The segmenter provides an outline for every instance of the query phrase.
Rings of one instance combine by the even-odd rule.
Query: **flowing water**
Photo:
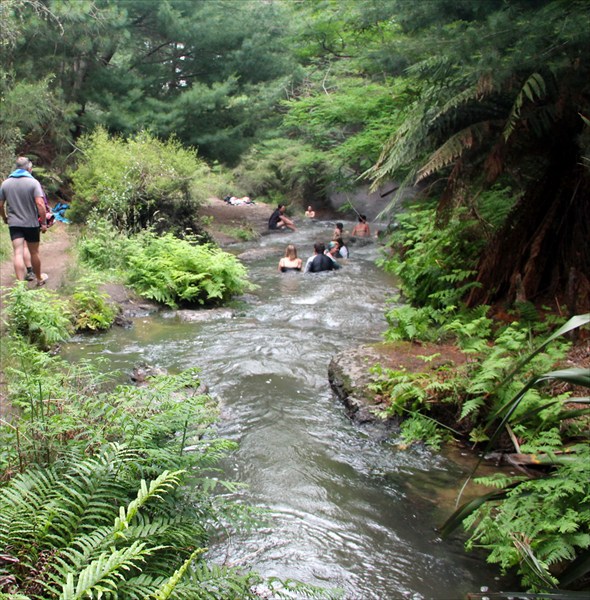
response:
[[[141,361],[175,372],[198,365],[203,379],[222,406],[221,435],[239,442],[239,448],[226,463],[226,477],[247,484],[247,491],[236,494],[241,501],[270,509],[269,526],[220,543],[210,551],[214,560],[251,567],[263,575],[289,578],[330,588],[341,588],[346,599],[459,599],[483,586],[496,587],[491,570],[480,560],[465,554],[460,542],[439,541],[434,528],[452,508],[451,499],[464,478],[467,468],[449,457],[414,446],[402,451],[389,441],[381,441],[351,423],[328,385],[327,366],[334,353],[368,342],[379,341],[385,328],[386,299],[394,292],[394,281],[373,265],[380,252],[376,244],[350,247],[351,257],[339,272],[310,274],[277,273],[277,263],[287,243],[295,243],[304,261],[312,252],[313,240],[329,240],[333,223],[314,222],[295,233],[275,234],[232,248],[232,252],[250,251],[249,267],[251,280],[259,286],[232,318],[213,312],[205,322],[180,322],[172,312],[136,319],[131,330],[116,329],[102,336],[77,338],[64,354],[79,357],[108,356],[111,368],[128,372]]]

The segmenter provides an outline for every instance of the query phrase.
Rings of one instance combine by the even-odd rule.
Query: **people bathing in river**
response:
[[[307,209],[305,212],[305,216],[309,218],[315,218],[316,214],[311,205],[310,204],[307,208]]]
[[[340,269],[342,265],[336,259],[341,258],[340,253],[340,245],[337,241],[333,240],[328,245],[328,247],[324,254],[330,258],[334,261],[334,269]]]
[[[269,230],[282,230],[286,228],[296,231],[296,227],[293,221],[284,215],[286,208],[284,204],[279,204],[277,208],[271,215],[268,222],[268,226]]]
[[[292,271],[296,272],[300,272],[302,269],[302,259],[297,257],[297,251],[295,245],[290,244],[286,247],[285,254],[279,261],[278,268],[279,272],[283,273]]]
[[[320,242],[316,242],[314,245],[314,255],[309,258],[306,263],[305,270],[306,273],[315,273],[325,271],[332,271],[340,268],[340,265],[331,257],[325,254],[326,249],[324,243]]]
[[[353,229],[350,236],[361,237],[370,237],[370,229],[368,224],[366,215],[358,215],[358,222]]]

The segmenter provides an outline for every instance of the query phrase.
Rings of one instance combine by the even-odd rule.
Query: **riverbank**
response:
[[[376,415],[387,407],[388,400],[370,389],[377,377],[369,371],[372,366],[378,364],[384,369],[405,370],[409,372],[434,372],[442,365],[457,367],[465,363],[466,357],[457,347],[449,344],[438,345],[415,343],[379,343],[370,345],[363,345],[335,353],[331,358],[328,373],[328,379],[333,390],[344,406],[348,417],[357,424],[370,424],[381,432],[396,424],[395,419],[385,423]],[[247,232],[252,239],[260,238],[268,233],[268,216],[273,210],[269,205],[256,203],[234,206],[218,198],[211,198],[200,209],[199,215],[206,231],[220,247],[226,248],[243,241],[242,233]],[[48,275],[46,288],[58,291],[66,285],[69,277],[76,276],[77,265],[71,251],[74,242],[73,225],[57,222],[43,238],[41,247],[42,271]],[[133,291],[121,284],[108,282],[101,287],[109,297],[111,302],[119,306],[122,318],[118,324],[129,324],[129,319],[159,311],[158,306],[137,296]],[[590,340],[583,340],[571,349],[567,361],[568,365],[590,368]],[[4,290],[12,286],[15,280],[12,261],[5,261],[0,266],[0,289]],[[449,415],[445,420],[451,427],[457,415]],[[2,295],[0,291],[0,316],[2,313]],[[305,217],[301,215],[296,220],[301,223]],[[431,357],[428,361],[423,357]]]

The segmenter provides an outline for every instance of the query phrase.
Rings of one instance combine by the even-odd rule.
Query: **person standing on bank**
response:
[[[31,263],[38,287],[46,284],[41,272],[41,261],[39,253],[40,234],[47,231],[46,208],[40,183],[32,176],[32,163],[27,157],[17,157],[15,164],[15,169],[0,186],[0,216],[8,225],[13,248],[13,263],[17,280],[24,280],[26,271],[24,254],[26,245],[30,253]]]

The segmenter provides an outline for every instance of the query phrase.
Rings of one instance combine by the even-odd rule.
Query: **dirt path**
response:
[[[53,227],[42,237],[40,249],[42,272],[48,275],[46,287],[50,289],[58,289],[64,281],[67,270],[71,262],[70,254],[71,240],[67,224],[57,221]],[[12,260],[0,263],[0,288],[3,290],[12,286],[16,280]],[[8,232],[5,227],[1,234],[8,236]],[[32,289],[36,285],[33,281],[28,284]]]

